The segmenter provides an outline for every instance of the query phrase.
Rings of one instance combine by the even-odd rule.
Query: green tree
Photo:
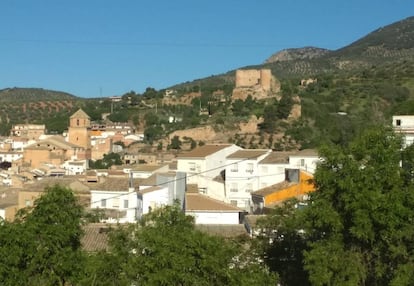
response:
[[[414,228],[412,221],[414,214],[414,188],[411,176],[413,172],[413,152],[411,148],[401,151],[401,138],[391,130],[383,128],[377,128],[367,131],[345,146],[334,145],[321,148],[320,154],[323,159],[318,166],[313,180],[317,190],[311,194],[306,208],[298,208],[294,201],[276,209],[261,225],[263,232],[260,246],[264,253],[265,260],[271,269],[279,273],[283,284],[292,285],[414,285],[414,246],[413,242]]]
[[[2,285],[68,285],[76,284],[84,264],[84,257],[82,253],[80,240],[83,232],[81,226],[82,208],[70,189],[56,185],[46,189],[44,194],[36,200],[32,209],[24,209],[18,213],[17,219],[14,223],[3,222],[0,227],[0,279]]]
[[[305,231],[307,236],[309,249],[304,252],[304,264],[313,285],[412,285],[414,281],[414,246],[413,242],[414,228],[412,221],[414,214],[414,191],[412,182],[406,180],[400,166],[401,156],[401,139],[390,130],[374,129],[365,133],[346,147],[333,147],[322,149],[321,155],[324,159],[317,169],[315,176],[316,191],[311,196],[308,208],[304,212]]]
[[[89,167],[93,169],[107,169],[114,165],[122,165],[122,160],[119,154],[111,152],[112,153],[106,154],[104,154],[103,158],[95,161],[91,160],[89,160]]]
[[[182,143],[180,139],[179,140],[179,136],[174,136],[171,140],[171,142],[169,146],[168,147],[175,150],[180,150],[181,148]]]
[[[96,281],[105,281],[102,285],[242,285],[271,285],[276,282],[275,277],[271,274],[255,259],[248,260],[234,244],[221,238],[208,235],[195,229],[192,217],[186,216],[177,205],[156,210],[143,218],[139,224],[124,228],[120,228],[112,233],[110,242],[111,250],[105,256],[104,261],[109,261],[108,265],[102,263],[88,277],[94,277]],[[105,284],[107,281],[121,281],[125,284]]]

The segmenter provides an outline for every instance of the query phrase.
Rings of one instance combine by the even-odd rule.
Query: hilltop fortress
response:
[[[274,77],[273,77],[270,69],[262,69],[258,70],[254,69],[247,70],[237,70],[235,78],[235,87],[233,91],[232,98],[234,100],[239,99],[244,100],[250,95],[255,99],[262,99],[270,97],[274,97],[280,90],[280,82]]]

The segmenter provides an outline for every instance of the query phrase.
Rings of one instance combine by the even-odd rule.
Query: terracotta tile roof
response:
[[[89,192],[89,188],[87,184],[82,182],[77,179],[73,178],[59,177],[45,177],[44,179],[29,182],[23,186],[22,190],[27,191],[41,192],[43,191],[48,187],[52,187],[56,185],[58,185],[72,189],[75,193],[88,192]]]
[[[186,192],[189,193],[196,193],[200,192],[198,190],[198,184],[187,184],[187,188]]]
[[[195,228],[201,231],[211,235],[224,237],[227,238],[231,238],[246,235],[248,235],[245,227],[243,224],[229,225],[210,225],[212,224],[207,225],[203,225],[197,224]]]
[[[141,189],[137,192],[140,194],[144,194],[159,190],[163,189],[161,188],[163,187],[155,186],[151,186],[153,187],[149,187],[144,189]]]
[[[219,151],[228,147],[233,146],[230,144],[209,144],[193,149],[193,150],[186,153],[178,154],[177,158],[204,158]]]
[[[77,110],[74,114],[69,117],[71,118],[81,118],[90,119],[90,118],[82,109],[78,109],[80,110]]]
[[[318,151],[314,149],[303,149],[305,150],[301,150],[297,152],[296,153],[291,155],[292,156],[318,156]]]
[[[99,191],[123,192],[128,192],[130,182],[129,178],[125,178],[105,177],[106,178],[102,178],[99,182],[95,183],[90,183],[86,184],[90,187],[90,190]],[[139,185],[140,180],[136,179],[133,179],[133,187],[138,190],[140,183]]]
[[[194,211],[213,212],[217,211],[226,212],[235,212],[237,211],[242,212],[242,210],[232,205],[223,202],[198,193],[186,193],[186,211]]]
[[[255,159],[269,152],[269,150],[251,149],[249,150],[239,150],[233,153],[226,157],[228,159]]]
[[[153,174],[147,178],[141,180],[141,185],[146,186],[155,186],[157,183],[157,175],[155,174]]]
[[[131,170],[137,172],[152,172],[164,167],[166,165],[154,165],[144,164],[140,164],[132,167]]]
[[[289,162],[289,156],[293,154],[295,154],[295,152],[279,152],[276,151],[272,152],[262,160],[258,163],[261,164],[284,164]]]
[[[95,252],[108,250],[108,234],[112,229],[113,226],[107,224],[97,223],[95,224],[90,224],[83,226],[84,234],[81,239],[81,243],[82,247],[85,251],[91,252]]]
[[[57,136],[52,136],[45,139],[29,145],[24,149],[28,149],[32,150],[35,149],[39,150],[44,149],[42,150],[46,150],[51,148],[46,145],[51,145],[57,147],[61,149],[83,148],[79,146],[66,141],[65,140],[62,136],[56,135]]]
[[[8,187],[6,188],[1,188],[0,191],[0,208],[6,208],[18,204],[18,190],[13,188]]]
[[[286,189],[286,188],[294,185],[298,185],[300,183],[295,182],[283,181],[283,182],[269,186],[265,188],[261,189],[251,193],[253,195],[260,196],[264,197],[273,193]]]

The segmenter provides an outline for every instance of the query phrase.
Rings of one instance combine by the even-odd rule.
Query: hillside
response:
[[[46,123],[48,130],[54,130],[59,132],[65,128],[68,118],[80,106],[95,120],[99,120],[102,113],[113,111],[111,118],[116,121],[131,121],[145,130],[149,142],[153,143],[178,130],[190,130],[195,127],[210,126],[228,142],[234,142],[244,147],[266,147],[280,149],[314,147],[326,141],[341,144],[348,141],[360,131],[371,124],[386,124],[393,113],[405,114],[414,113],[414,16],[373,31],[366,36],[340,49],[334,51],[313,47],[308,47],[297,49],[288,49],[275,53],[262,64],[245,68],[269,68],[282,84],[282,90],[279,98],[284,99],[278,103],[273,100],[262,101],[250,100],[246,102],[230,100],[235,78],[235,71],[179,84],[168,88],[176,91],[173,97],[163,100],[164,92],[151,89],[142,94],[130,93],[123,95],[121,102],[112,105],[108,99],[81,99],[66,93],[37,89],[24,89],[14,88],[0,91],[1,112],[0,119],[1,133],[6,135],[11,124],[28,122],[37,123]],[[257,119],[258,131],[246,133],[241,126],[248,123],[253,114]],[[293,108],[292,100],[296,102],[300,101],[300,107],[296,106],[296,114],[301,114],[300,120],[286,119],[289,115],[288,108]],[[318,80],[314,83],[304,87],[299,85],[301,79],[311,77]],[[177,118],[178,122],[170,122],[171,118]],[[168,141],[163,140],[164,148]],[[191,138],[185,139],[192,144]],[[180,101],[186,98],[186,103]]]

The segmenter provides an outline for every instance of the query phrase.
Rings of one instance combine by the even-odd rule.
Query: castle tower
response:
[[[70,117],[68,132],[68,142],[72,143],[79,146],[83,147],[86,149],[90,149],[91,145],[90,142],[90,117],[81,109],[80,109]]]

